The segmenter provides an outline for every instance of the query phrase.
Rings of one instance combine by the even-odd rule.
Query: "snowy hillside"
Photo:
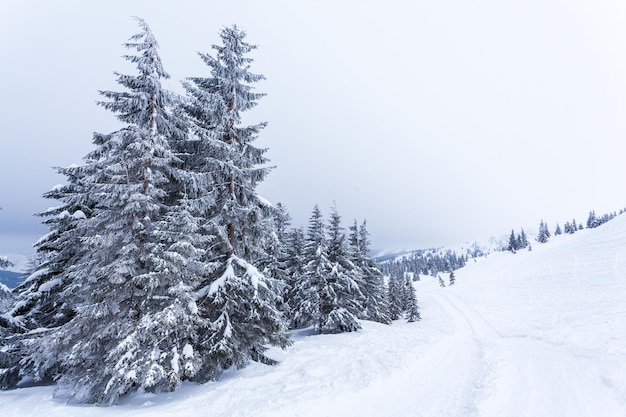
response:
[[[28,256],[11,254],[7,256],[0,256],[0,259],[4,259],[9,261],[11,265],[0,268],[0,283],[10,289],[17,287],[22,282],[24,273],[28,268],[29,260]]]
[[[4,255],[0,255],[2,257],[8,260],[12,265],[1,269],[5,270],[18,273],[23,273],[27,271],[30,260],[30,257],[25,255],[15,254],[8,254]]]
[[[304,332],[295,335],[293,345],[285,351],[272,350],[270,355],[282,362],[274,367],[254,364],[240,371],[229,371],[222,380],[202,385],[186,384],[176,393],[156,395],[137,393],[125,398],[120,405],[113,408],[67,405],[62,397],[53,398],[54,387],[33,387],[0,393],[0,415],[8,417],[48,416],[198,416],[374,416],[447,416],[522,417],[587,416],[622,417],[626,415],[626,215],[599,227],[553,238],[547,243],[533,245],[533,251],[496,253],[469,263],[456,273],[456,285],[442,289],[435,278],[427,277],[416,283],[423,321],[411,324],[396,322],[391,326],[365,322],[362,331],[335,335],[309,335]]]

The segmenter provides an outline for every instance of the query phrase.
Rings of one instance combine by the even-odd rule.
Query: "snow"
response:
[[[176,347],[173,347],[172,352],[173,356],[170,363],[174,374],[178,374],[180,369],[179,364],[180,355],[179,355]]]
[[[56,278],[51,280],[50,280],[41,285],[38,290],[40,292],[48,292],[52,290],[55,287],[61,284],[62,280],[60,278]]]
[[[13,272],[22,273],[26,272],[29,267],[30,257],[20,254],[0,254],[0,256],[7,258],[13,265],[2,269]]]
[[[183,348],[182,353],[184,358],[188,359],[189,358],[193,358],[194,354],[193,348],[191,344],[187,343]]]
[[[315,335],[311,329],[298,330],[293,336],[294,344],[284,351],[272,348],[267,354],[281,363],[273,367],[255,363],[241,370],[230,370],[218,381],[200,385],[185,382],[175,393],[152,394],[139,392],[123,398],[121,404],[112,408],[71,405],[53,397],[54,386],[34,387],[0,393],[0,409],[6,417],[48,416],[195,416],[342,416],[508,417],[587,416],[622,417],[626,414],[626,216],[620,216],[600,227],[551,238],[546,244],[534,244],[532,251],[495,253],[468,263],[466,267],[455,272],[455,286],[440,287],[437,278],[423,276],[415,283],[423,320],[415,323],[394,322],[391,326],[362,321],[362,331],[332,335]]]
[[[228,259],[226,267],[224,273],[209,286],[208,290],[208,294],[211,295],[215,294],[221,287],[225,285],[227,281],[234,279],[235,276],[234,271],[232,264],[232,257]],[[203,297],[207,292],[206,290],[201,290],[198,294],[198,298]]]
[[[268,200],[262,196],[257,194],[258,195],[256,195],[260,204],[267,207],[273,207],[273,204]]]

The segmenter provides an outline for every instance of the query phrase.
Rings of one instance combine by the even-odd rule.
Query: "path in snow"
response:
[[[474,347],[478,346],[481,358],[475,358],[482,362],[483,379],[481,396],[475,405],[476,415],[485,416],[528,416],[539,417],[566,416],[570,417],[585,416],[623,416],[626,409],[624,403],[619,403],[612,388],[600,374],[597,365],[596,358],[578,356],[565,347],[551,344],[539,339],[526,336],[513,336],[505,337],[499,334],[480,316],[466,304],[453,294],[440,295],[440,302],[447,307],[456,318],[459,328],[468,328],[472,334]]]

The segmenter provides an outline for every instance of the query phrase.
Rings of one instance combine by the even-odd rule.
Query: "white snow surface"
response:
[[[1,254],[0,252],[0,257],[4,257],[8,259],[13,265],[5,268],[0,268],[4,270],[20,273],[23,273],[27,271],[30,260],[29,256],[18,254]]]
[[[177,392],[161,394],[135,393],[123,399],[120,405],[110,408],[67,404],[64,398],[53,397],[55,387],[33,387],[0,393],[0,415],[8,417],[46,416],[51,417],[88,416],[250,416],[321,417],[446,416],[533,417],[626,416],[626,216],[620,216],[598,228],[555,237],[545,244],[534,244],[532,251],[490,254],[455,272],[455,286],[440,288],[437,278],[425,277],[415,284],[420,302],[422,321],[415,323],[395,322],[392,327],[364,321],[360,332],[334,335],[312,335],[309,330],[295,332],[293,345],[286,350],[270,349],[270,356],[282,361],[275,367],[254,363],[240,371],[228,371],[221,380],[201,385],[186,383]]]

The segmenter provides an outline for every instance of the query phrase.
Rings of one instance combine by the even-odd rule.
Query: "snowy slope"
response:
[[[543,245],[535,244],[531,252],[492,254],[456,271],[456,285],[442,289],[433,277],[424,277],[416,284],[423,320],[417,323],[395,323],[391,326],[365,322],[362,331],[348,334],[316,336],[302,332],[296,335],[294,345],[285,351],[271,351],[282,363],[275,367],[254,364],[243,370],[230,372],[220,381],[202,385],[186,384],[176,393],[156,395],[137,393],[125,399],[121,405],[112,408],[66,405],[62,397],[51,398],[55,387],[35,387],[0,393],[0,415],[10,417],[45,416],[290,416],[360,416],[450,416],[529,417],[626,416],[626,216],[619,217],[597,228],[555,238]]]

